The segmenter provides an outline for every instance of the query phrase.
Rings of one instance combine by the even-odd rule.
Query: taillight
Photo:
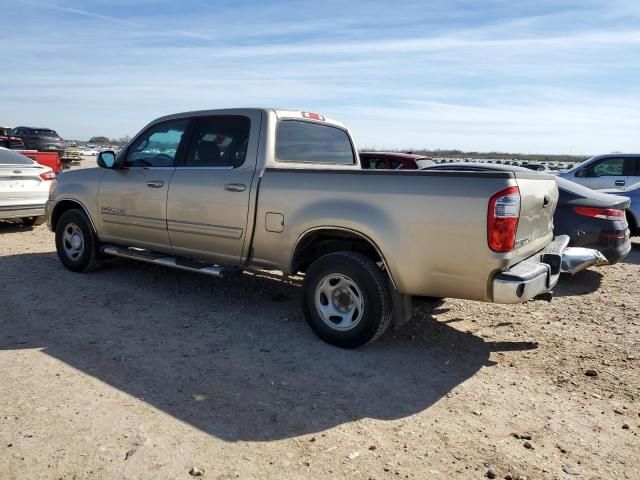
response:
[[[574,207],[573,210],[577,213],[582,216],[601,219],[608,220],[622,220],[626,217],[624,211],[616,209],[599,208],[587,207]]]
[[[56,174],[52,171],[50,170],[45,172],[44,172],[39,175],[40,178],[47,181],[53,180],[56,178]]]
[[[490,249],[495,252],[503,253],[512,251],[515,246],[516,234],[519,220],[521,203],[519,187],[511,187],[494,194],[489,201],[487,226],[488,236],[488,244]]]

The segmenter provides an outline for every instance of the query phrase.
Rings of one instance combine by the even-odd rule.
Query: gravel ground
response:
[[[74,274],[63,269],[54,251],[52,234],[43,226],[32,228],[0,222],[0,287],[3,299],[0,314],[0,479],[187,479],[202,471],[204,479],[361,478],[468,478],[587,479],[640,479],[640,241],[623,264],[595,269],[561,280],[553,302],[503,306],[455,300],[417,305],[415,320],[360,351],[343,351],[324,344],[311,333],[300,312],[299,282],[267,272],[220,280],[117,259],[93,274]]]

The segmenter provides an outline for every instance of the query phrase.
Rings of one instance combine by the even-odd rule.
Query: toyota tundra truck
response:
[[[108,150],[97,155],[98,168],[64,172],[54,181],[46,208],[47,224],[54,233],[58,258],[67,269],[77,272],[93,271],[104,257],[113,256],[221,277],[237,271],[265,269],[282,271],[285,275],[304,274],[302,295],[305,318],[318,336],[331,344],[348,348],[361,347],[382,335],[392,321],[401,323],[411,317],[411,299],[416,296],[449,297],[499,303],[518,303],[549,296],[565,264],[574,271],[606,261],[597,251],[567,248],[568,237],[554,238],[552,221],[559,194],[553,176],[505,171],[462,172],[456,171],[390,171],[361,169],[355,144],[346,126],[317,113],[271,109],[230,109],[181,113],[160,118],[145,126],[118,155]]]

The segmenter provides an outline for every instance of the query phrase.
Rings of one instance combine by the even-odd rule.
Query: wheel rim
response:
[[[336,330],[345,331],[352,329],[359,323],[363,316],[364,312],[364,302],[362,293],[356,283],[347,276],[340,274],[331,274],[326,276],[319,282],[315,292],[315,307],[321,319],[331,328]]]
[[[63,234],[63,249],[67,257],[73,260],[77,260],[81,256],[84,251],[85,243],[83,234],[80,228],[75,223],[70,223],[65,226]]]

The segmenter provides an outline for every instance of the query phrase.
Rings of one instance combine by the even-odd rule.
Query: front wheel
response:
[[[68,211],[63,214],[56,225],[55,240],[58,257],[66,268],[75,272],[88,272],[97,268],[100,262],[99,247],[99,243],[91,225],[89,220],[84,213],[79,210],[74,209]]]
[[[341,251],[322,256],[313,263],[306,272],[303,288],[303,309],[309,325],[320,338],[333,345],[344,348],[358,348],[375,340],[385,332],[392,320],[392,303],[388,279],[376,263],[362,254],[346,251]]]

